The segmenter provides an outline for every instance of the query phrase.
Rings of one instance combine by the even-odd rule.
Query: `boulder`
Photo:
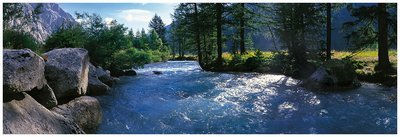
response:
[[[76,124],[72,121],[56,113],[50,111],[43,106],[37,102],[29,95],[23,92],[19,93],[13,95],[15,96],[7,98],[13,98],[10,100],[4,100],[7,101],[3,103],[3,133],[6,134],[69,134],[84,133],[84,131]]]
[[[125,76],[133,76],[137,75],[136,71],[132,69],[126,69],[128,70],[123,70],[123,73],[121,73]]]
[[[162,72],[160,71],[151,71],[155,74],[158,75],[162,74]]]
[[[3,60],[4,64],[3,71],[4,71],[3,76],[4,97],[7,96],[12,96],[15,94],[22,92],[26,92],[31,95],[34,99],[47,108],[53,107],[57,105],[57,101],[54,95],[52,88],[48,85],[44,75],[45,69],[45,63],[43,59],[38,55],[29,49],[14,50],[8,49],[3,50]]]
[[[107,85],[101,82],[98,78],[96,71],[96,67],[89,63],[89,77],[88,86],[88,90],[87,94],[90,95],[102,95],[106,94],[110,91],[110,87]]]
[[[89,66],[88,64],[89,70],[89,74],[88,72],[89,77],[96,77],[97,79],[96,68],[93,64],[89,62]]]
[[[11,94],[21,92],[29,91],[35,88],[38,89],[42,89],[47,83],[44,74],[45,64],[43,59],[38,55],[29,49],[13,50],[15,49],[3,49],[3,86],[4,94]]]
[[[110,92],[110,90],[111,90],[109,86],[103,83],[98,79],[97,78],[89,77],[88,90],[87,95],[104,95]]]
[[[87,96],[82,96],[77,98],[76,98],[66,104],[60,105],[52,109],[51,111],[62,115],[67,118],[72,120],[73,121],[81,128],[87,133],[93,133],[96,129],[99,124],[100,124],[102,117],[102,113],[99,101],[96,98]]]
[[[44,107],[49,108],[55,107],[58,103],[54,93],[52,89],[52,88],[48,87],[50,86],[46,84],[41,90],[39,90],[35,89],[27,93],[32,97],[38,102],[44,106]]]
[[[309,89],[318,90],[340,90],[353,89],[358,87],[361,86],[361,85],[357,79],[356,75],[355,70],[350,62],[338,60],[332,60],[327,62],[322,66],[320,67],[309,77],[306,80],[302,81],[301,86],[302,86]]]
[[[337,78],[333,76],[329,75],[329,74],[325,68],[323,67],[321,67],[317,69],[307,80],[302,83],[304,86],[305,87],[311,88],[322,89],[330,86],[334,86],[335,83],[337,83]]]
[[[60,49],[55,49],[50,51],[43,54],[43,58],[46,60],[45,65],[45,76],[48,81],[48,84],[52,87],[55,94],[59,102],[63,102],[68,101],[73,98],[78,96],[85,95],[87,90],[88,81],[89,61],[88,51],[82,48],[62,48]]]
[[[97,67],[96,70],[96,74],[99,80],[104,83],[108,85],[108,86],[112,86],[116,81],[116,79],[115,78],[111,76],[110,71],[106,70],[105,70],[101,67]]]
[[[128,69],[124,70],[115,70],[111,71],[111,76],[119,77],[120,76],[133,76],[137,75],[136,71],[132,69]]]

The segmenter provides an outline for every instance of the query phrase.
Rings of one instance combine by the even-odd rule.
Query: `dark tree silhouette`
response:
[[[330,60],[331,58],[331,18],[332,4],[330,3],[328,3],[326,4],[327,8],[327,16],[326,31],[327,35],[326,33],[326,60]]]
[[[198,12],[197,5],[198,4],[194,3],[195,15],[194,19],[196,24],[195,23],[196,35],[195,33],[196,37],[196,44],[198,56],[198,61],[200,65],[203,69],[205,69],[204,64],[202,60],[201,46],[200,39],[200,34],[199,25],[201,25],[197,23],[199,23],[198,16]]]
[[[246,53],[245,44],[245,35],[244,28],[245,30],[244,23],[245,23],[244,20],[245,11],[245,7],[244,3],[240,3],[241,10],[239,11],[241,12],[240,15],[240,54],[244,54]]]
[[[222,11],[223,13],[222,8],[222,3],[218,3],[215,5],[216,7],[217,14],[216,12],[217,18],[216,16],[217,20],[217,65],[222,66]]]
[[[379,2],[377,11],[378,23],[378,64],[376,68],[376,70],[380,70],[387,71],[392,69],[389,61],[388,48],[388,14],[386,11],[386,4],[384,3],[380,3]]]
[[[155,14],[151,21],[150,20],[149,27],[155,30],[159,36],[163,41],[164,43],[165,41],[165,34],[166,28],[165,30],[165,25],[162,20],[161,17],[156,14]]]

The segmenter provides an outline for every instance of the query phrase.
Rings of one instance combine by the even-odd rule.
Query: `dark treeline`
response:
[[[355,53],[366,48],[377,48],[379,51],[379,60],[375,70],[389,72],[393,70],[389,61],[388,50],[389,45],[397,44],[396,37],[396,25],[397,21],[396,4],[387,3],[383,4],[352,4],[320,3],[284,3],[270,4],[248,3],[181,3],[175,10],[173,17],[173,21],[171,25],[169,43],[174,54],[176,50],[181,58],[186,53],[196,54],[200,65],[206,70],[222,71],[227,70],[231,71],[240,70],[251,70],[255,68],[248,68],[254,66],[266,65],[272,71],[278,71],[289,75],[301,77],[309,75],[309,71],[313,71],[317,65],[331,59],[332,15],[343,8],[347,9],[355,20],[344,23],[342,28],[347,34],[345,38],[352,48],[348,50]],[[261,34],[269,37],[273,40],[274,46],[274,55],[269,59],[261,59],[261,52],[254,48],[251,36],[257,34]],[[228,40],[233,43],[230,51],[226,51],[233,55],[233,60],[228,60],[224,59],[222,50]],[[249,52],[255,52],[258,56],[242,59]]]

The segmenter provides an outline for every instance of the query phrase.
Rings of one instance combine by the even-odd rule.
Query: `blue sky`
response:
[[[96,13],[103,17],[103,19],[107,22],[115,19],[118,22],[124,24],[126,27],[131,28],[135,31],[140,30],[143,28],[147,31],[149,29],[148,24],[152,17],[156,14],[160,16],[165,24],[167,25],[172,22],[171,15],[178,4],[176,3],[58,3],[61,8],[75,17],[75,12],[79,12]]]

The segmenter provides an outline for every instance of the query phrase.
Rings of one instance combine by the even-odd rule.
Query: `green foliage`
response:
[[[248,58],[245,63],[244,65],[246,66],[252,70],[256,69],[262,66],[263,63],[265,59],[264,60],[263,55],[261,51],[260,50],[256,50],[255,56],[253,57]]]
[[[165,25],[162,20],[161,17],[156,14],[155,14],[151,21],[150,20],[149,27],[152,28],[156,32],[163,42],[165,42]]]
[[[33,51],[37,51],[40,50],[40,44],[29,34],[24,32],[7,29],[3,30],[3,44],[4,48],[17,49],[29,48],[30,49]]]
[[[52,34],[46,41],[44,46],[44,50],[47,51],[57,48],[84,48],[87,43],[88,38],[86,33],[84,29],[80,26],[76,25],[78,26],[74,26],[67,28],[60,28],[60,30]]]
[[[349,43],[353,46],[351,50],[356,51],[368,48],[376,49],[378,44],[378,31],[377,24],[378,26],[377,17],[378,17],[377,12],[378,8],[376,3],[370,6],[362,6],[358,7],[353,4],[347,4],[347,8],[352,16],[356,18],[354,20],[343,23],[342,29],[347,33],[345,37],[348,43]],[[386,7],[388,8],[385,14],[388,14],[388,35],[389,45],[397,44],[397,31],[389,31],[397,29],[397,14],[396,10],[397,8],[396,4],[391,3]]]
[[[233,55],[232,59],[229,63],[229,66],[234,67],[242,66],[245,62],[245,61],[240,54],[237,54]]]
[[[139,39],[139,49],[141,49],[145,50],[149,49],[149,42],[147,36],[147,34],[146,34],[144,29],[142,29],[142,30],[138,39]]]
[[[127,49],[121,50],[119,50],[113,53],[112,58],[114,61],[112,64],[112,69],[115,70],[122,70],[129,69],[133,67],[136,68],[141,67],[145,64],[147,63],[151,63],[153,59],[152,59],[150,54],[142,50],[138,50],[132,47]]]
[[[293,75],[296,70],[296,69],[293,65],[294,60],[289,57],[287,53],[283,52],[274,52],[272,56],[269,59],[268,57],[267,63],[268,71],[275,73],[279,73],[287,75]]]
[[[151,50],[160,50],[158,49],[162,48],[163,44],[162,40],[159,37],[156,31],[155,30],[151,30],[150,32],[149,41],[149,46]]]
[[[123,24],[118,24],[115,20],[107,24],[99,15],[95,14],[90,15],[86,13],[81,14],[77,13],[77,17],[82,20],[79,25],[62,28],[51,36],[46,42],[45,49],[50,50],[56,48],[62,48],[66,47],[77,48],[84,48],[88,50],[91,61],[94,65],[98,65],[115,72],[119,72],[125,69],[136,68],[140,67],[147,63],[162,61],[168,60],[169,51],[168,48],[164,45],[156,32],[152,31],[148,37],[143,28],[142,33],[136,33],[136,37],[131,29],[126,35],[127,29]]]

